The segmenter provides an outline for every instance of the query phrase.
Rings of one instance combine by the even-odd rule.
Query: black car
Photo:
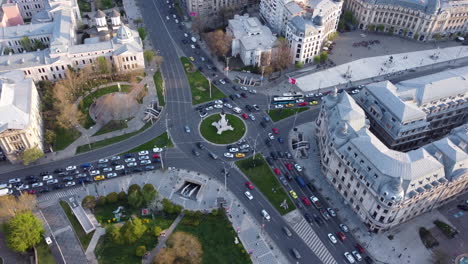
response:
[[[252,112],[253,108],[249,105],[248,104],[244,107],[249,111]]]
[[[198,70],[201,72],[203,72],[203,68],[200,66],[199,65]]]
[[[195,149],[193,149],[192,152],[194,155],[198,157],[199,155],[200,157],[200,153]]]
[[[284,153],[280,151],[277,151],[277,153],[280,158],[284,158]]]
[[[134,154],[132,153],[128,153],[124,155],[124,158],[130,158],[134,156]]]
[[[308,213],[306,213],[305,212],[304,217],[308,223],[312,223],[313,220],[312,219]]]
[[[132,169],[132,172],[141,172],[144,170],[142,168],[136,167]]]
[[[144,169],[148,171],[150,170],[154,170],[155,168],[155,166],[149,165],[150,166],[145,166]]]
[[[364,259],[367,264],[372,264],[375,262],[368,256],[367,255]]]
[[[248,96],[244,93],[239,94],[244,98],[248,98]]]
[[[205,146],[201,143],[200,142],[196,144],[199,149],[204,150],[205,148]]]
[[[58,173],[58,176],[62,177],[70,175],[69,174],[69,173],[65,171]]]
[[[214,102],[210,102],[205,105],[207,107],[216,105],[216,103]]]
[[[321,226],[325,223],[324,222],[319,216],[315,215],[314,214],[314,219],[317,223],[317,224]]]
[[[232,95],[229,96],[230,99],[234,101],[236,98],[236,96],[232,94]]]
[[[48,187],[46,187],[42,189],[38,192],[41,193],[45,193],[50,191]]]
[[[111,165],[116,166],[121,164],[117,161],[113,161],[112,160]]]
[[[270,155],[274,160],[277,160],[278,158],[275,152],[271,152]]]
[[[266,146],[268,147],[272,147],[272,144],[270,139],[268,137],[265,141]]]
[[[225,97],[221,99],[223,102],[223,103],[227,103],[229,101],[228,98]]]
[[[307,184],[307,185],[312,192],[315,192],[316,190],[315,186],[310,182],[308,183]]]
[[[81,184],[84,183],[89,183],[93,181],[90,177],[84,177],[86,178],[81,178],[77,180],[77,183]]]
[[[61,168],[57,169],[56,170],[55,168],[54,173],[60,173],[65,171],[65,169]]]
[[[260,124],[263,128],[266,128],[267,124],[263,121],[261,121]]]
[[[53,186],[53,189],[56,190],[61,189],[65,187],[65,184],[61,183],[59,184],[57,184]]]
[[[237,86],[233,85],[232,88],[233,90],[237,91],[238,90]]]
[[[186,39],[182,39],[182,43],[185,44],[189,43],[188,42]]]
[[[273,165],[273,159],[272,161],[271,157],[266,157],[266,160],[269,165]]]
[[[459,204],[461,205],[457,205],[457,209],[458,208],[464,211],[468,211],[468,205],[466,204]]]
[[[99,163],[97,167],[100,168],[107,168],[108,166],[108,164],[104,163],[100,163],[100,165]]]
[[[290,181],[294,180],[293,179],[292,175],[286,172],[285,171],[284,176]]]

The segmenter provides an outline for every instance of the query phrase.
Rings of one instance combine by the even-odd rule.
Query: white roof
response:
[[[234,38],[239,40],[246,50],[256,50],[254,49],[266,50],[272,48],[276,40],[269,28],[261,24],[257,17],[248,17],[248,15],[241,16],[235,15],[234,19],[229,20],[229,27],[232,33]]]

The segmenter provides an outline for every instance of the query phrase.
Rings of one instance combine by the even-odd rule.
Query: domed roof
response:
[[[313,23],[318,26],[322,26],[323,22],[322,16],[318,15],[313,18]]]
[[[112,13],[111,17],[120,17],[120,13],[114,8],[113,10],[112,8]]]
[[[96,13],[95,18],[105,18],[106,16],[106,14],[102,11],[98,9]]]
[[[404,191],[402,185],[402,181],[404,180],[400,177],[401,178],[394,178],[386,182],[381,184],[379,190],[380,195],[384,197],[385,200],[390,201],[400,201],[403,199],[404,195]]]
[[[132,38],[133,36],[132,31],[126,26],[125,25],[121,25],[118,30],[117,33],[117,38],[121,40],[128,40]]]

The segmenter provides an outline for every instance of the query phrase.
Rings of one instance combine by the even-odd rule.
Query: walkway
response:
[[[94,251],[99,240],[101,236],[105,235],[105,228],[99,227],[97,227],[95,232],[86,250],[85,254],[89,264],[90,263],[96,264],[98,263],[95,255]]]
[[[161,248],[165,248],[167,239],[168,239],[176,227],[182,219],[184,215],[182,213],[177,216],[177,217],[168,229],[163,231],[164,233],[165,231],[165,236],[160,236],[158,239],[158,243],[154,249],[150,251],[149,255],[147,256],[143,259],[143,263],[147,264],[151,264],[153,259],[157,254]]]

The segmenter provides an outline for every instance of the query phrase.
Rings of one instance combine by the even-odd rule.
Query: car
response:
[[[213,160],[217,160],[218,158],[219,157],[215,154],[211,152],[210,151],[209,155]]]
[[[358,242],[357,244],[356,242],[355,247],[359,253],[363,254],[365,251],[365,250]]]
[[[268,147],[272,147],[272,145],[271,140],[267,138],[265,141],[265,143],[267,146]],[[270,165],[272,165],[271,163]]]
[[[232,153],[226,152],[228,153],[224,153],[224,157],[229,158],[233,158],[234,156],[234,154]]]
[[[282,176],[278,178],[280,179],[280,180],[283,185],[287,186],[288,183],[285,177]]]
[[[292,158],[292,155],[288,152],[286,152],[284,153],[286,158]]]
[[[232,147],[234,148],[229,148],[229,152],[234,153],[238,152],[240,150],[238,148]]]
[[[213,107],[217,109],[220,109],[224,106],[221,104],[217,104],[213,106]]]
[[[74,186],[77,184],[73,181],[69,181],[65,183],[65,187],[69,187]]]
[[[367,256],[364,258],[364,259],[367,264],[373,264],[374,262],[371,257]]]
[[[246,190],[245,195],[249,200],[252,200],[253,198],[252,194],[248,191],[247,192]]]
[[[234,94],[237,99],[241,98],[242,96],[239,94]]]
[[[260,109],[260,107],[256,104],[252,105],[252,107],[253,107],[255,111],[259,111]]]
[[[192,49],[195,49],[195,45],[192,44],[190,45]]]
[[[277,152],[270,152],[270,156],[275,160],[279,159],[278,158],[278,157],[276,153]]]
[[[71,176],[66,176],[68,177],[65,177],[61,180],[64,181],[66,182],[67,181],[72,181],[75,179]]]
[[[13,179],[9,179],[8,182],[10,184],[16,184],[21,183],[21,179],[19,178],[11,178]]]
[[[98,170],[92,170],[90,173],[91,176],[94,176],[100,174],[100,171]]]
[[[47,245],[51,245],[52,243],[52,241],[50,237],[45,237],[45,241]]]
[[[124,157],[125,159],[134,157],[135,155],[132,153],[128,153],[124,155]]]
[[[51,175],[47,175],[43,176],[43,179],[41,180],[46,181],[54,179],[53,178],[53,176]]]
[[[253,114],[249,114],[250,119],[253,121],[257,120],[256,119],[254,115]]]
[[[137,160],[135,158],[128,158],[123,161],[127,162],[125,163],[134,162]]]
[[[253,111],[253,107],[248,104],[244,107],[249,111],[252,112]]]
[[[70,166],[66,167],[66,171],[71,171],[76,170],[76,166],[72,165],[74,166]]]
[[[108,161],[108,159],[100,159],[99,158],[98,163],[102,164],[103,163],[107,163]]]
[[[319,93],[315,94],[315,97],[321,98],[323,95],[322,93]]]
[[[205,146],[201,143],[200,142],[196,144],[199,149],[204,150],[205,148]]]
[[[170,19],[169,16],[166,16],[166,20],[169,20]]]
[[[78,183],[82,184],[84,183],[88,183],[92,182],[92,179],[89,177],[84,177],[86,178],[82,178],[78,180]]]
[[[44,185],[43,182],[36,182],[38,183],[33,183],[31,187],[33,188],[42,187]]]
[[[268,127],[267,126],[266,122],[262,121],[261,120],[260,125],[264,128]]]
[[[279,134],[279,130],[276,128],[272,128],[273,133],[275,134]]]
[[[298,103],[298,106],[306,106],[309,104],[306,102],[302,102]]]
[[[224,103],[224,106],[230,109],[234,108],[233,107],[232,105],[228,103]]]
[[[280,109],[284,108],[284,105],[278,104],[273,107],[276,109]]]
[[[324,221],[322,220],[323,219],[318,216],[318,215],[314,215],[314,219],[318,225],[322,226],[323,224],[324,226]]]
[[[57,169],[56,170],[55,168],[54,173],[58,173],[66,171],[64,170],[66,169],[59,168]]]
[[[189,127],[187,126],[184,127],[186,133],[190,133],[191,132]]]
[[[340,232],[338,232],[336,233],[338,237],[341,241],[345,241],[346,239],[346,235],[345,237],[344,233]]]
[[[345,232],[349,232],[349,228],[344,224],[340,224],[339,226],[342,231]]]
[[[295,191],[294,190],[290,190],[289,192],[291,196],[295,199],[299,198],[298,197]]]
[[[273,161],[271,157],[267,157],[265,158],[266,160],[269,165],[273,165]]]
[[[284,139],[282,137],[278,137],[278,139],[277,139],[279,143],[282,143],[280,144],[284,143]]]
[[[122,170],[126,167],[123,165],[117,165],[115,168],[116,171],[121,170]]]
[[[98,164],[97,168],[104,168],[108,167],[108,164],[104,163],[100,164]]]
[[[344,255],[347,260],[350,264],[354,264],[355,263],[355,259],[353,257],[349,252],[345,252]]]
[[[236,153],[235,156],[237,158],[244,158],[245,156],[245,154],[243,153]]]
[[[142,160],[148,160],[149,158],[149,156],[147,155],[145,156],[140,156],[139,158],[140,162]]]
[[[332,233],[329,233],[328,236],[329,240],[334,244],[338,243],[337,242],[337,239],[335,237]]]
[[[203,118],[207,116],[207,112],[200,112],[199,115],[202,119]]]
[[[18,186],[18,190],[25,190],[30,189],[30,186],[26,184],[20,184],[22,185]]]
[[[98,175],[94,177],[94,180],[97,181],[104,180],[105,178],[105,176],[103,175]]]
[[[305,213],[304,216],[305,220],[309,223],[312,223],[312,219],[308,213]]]
[[[137,165],[137,163],[135,162],[131,162],[127,164],[127,167],[136,167]]]
[[[248,92],[252,94],[256,94],[258,92],[254,89],[250,89]]]
[[[324,218],[325,220],[329,220],[330,219],[330,215],[328,213],[325,209],[321,209],[319,210],[321,214]]]
[[[150,170],[154,170],[155,168],[155,166],[149,165],[150,166],[145,166],[144,169],[148,171]]]
[[[459,204],[461,205],[457,205],[457,208],[463,210],[464,211],[468,211],[468,205],[464,204]]]
[[[244,119],[248,119],[249,118],[247,114],[245,113],[243,113],[242,116]]]
[[[240,93],[241,97],[245,98],[249,98],[248,97],[246,93],[241,93],[241,95]]]
[[[274,139],[274,135],[272,133],[268,133],[268,137],[271,141],[272,140]]]
[[[297,99],[296,102],[296,103],[300,103],[304,102],[304,99],[300,98],[301,99]]]
[[[285,163],[286,168],[290,171],[294,170],[293,169],[293,168],[292,164],[288,163]]]
[[[290,103],[288,104],[286,104],[285,107],[288,108],[294,107],[294,104]]]
[[[301,256],[297,249],[293,248],[291,248],[291,254],[297,259],[301,259]]]
[[[298,172],[301,172],[303,170],[301,166],[298,164],[294,164],[294,166]]]
[[[291,231],[285,226],[283,226],[282,229],[288,237],[291,237],[292,235]]]
[[[75,174],[75,178],[78,178],[76,179],[87,177],[87,174],[85,173],[80,173],[76,175]]]
[[[223,80],[225,79],[220,79],[219,82],[224,85],[225,84],[227,83]]]
[[[146,165],[151,164],[151,161],[149,160],[141,160],[140,163],[140,165]]]
[[[353,91],[352,89],[351,94],[356,94],[360,92],[360,90],[356,89],[354,90]]]
[[[160,158],[161,158],[160,154],[153,154],[152,157],[153,159]]]
[[[163,151],[163,149],[158,147],[154,147],[156,148],[153,148],[152,152],[153,150],[153,153],[159,153]]]
[[[245,182],[246,187],[249,189],[254,189],[254,187],[251,182],[247,181],[248,182]]]
[[[203,57],[200,57],[201,61],[205,62],[203,61],[207,60]]]
[[[318,105],[318,101],[312,100],[314,101],[309,102],[310,105]]]
[[[273,170],[276,175],[280,175],[281,173],[279,169],[278,168],[274,168]]]
[[[311,205],[311,203],[309,199],[307,197],[303,196],[304,197],[301,197],[302,202],[303,200],[304,205],[309,206]]]
[[[51,190],[47,187],[44,188],[40,190],[39,189],[39,193],[45,193],[50,191]]]
[[[105,169],[104,167],[103,172],[110,172],[114,169],[110,167],[106,168]]]
[[[146,150],[145,150],[138,152],[139,157],[140,156],[144,156],[149,154],[150,153]]]
[[[336,217],[336,212],[331,208],[327,208],[327,210],[330,216],[332,217]]]
[[[248,91],[248,88],[244,86],[241,86],[240,89],[244,91]]]
[[[192,62],[195,61],[195,58],[191,56],[189,58]]]
[[[52,179],[50,180],[49,180],[45,183],[48,185],[57,184],[58,183],[58,179]]]
[[[266,210],[262,209],[261,213],[264,218],[268,221],[272,220],[271,219],[270,215],[268,214]]]
[[[200,156],[200,154],[196,149],[192,149],[192,153],[196,156],[198,156],[196,157]]]
[[[235,107],[231,110],[234,112],[238,114],[241,113],[242,110],[238,107]]]
[[[108,178],[110,178],[117,177],[117,173],[113,172],[111,173],[109,173],[105,176]]]

